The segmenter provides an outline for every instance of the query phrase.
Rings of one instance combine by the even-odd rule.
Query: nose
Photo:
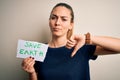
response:
[[[58,26],[60,26],[61,21],[59,17],[56,21],[55,25]]]

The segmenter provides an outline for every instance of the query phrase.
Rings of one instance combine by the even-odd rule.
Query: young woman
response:
[[[49,46],[46,57],[44,61],[45,62],[39,62],[34,60],[34,58],[30,57],[24,59],[22,63],[22,68],[29,73],[29,76],[30,80],[90,80],[89,71],[89,61],[90,59],[94,60],[96,59],[98,55],[111,54],[119,53],[120,51],[120,39],[116,38],[101,36],[94,36],[89,33],[88,33],[85,35],[72,35],[73,28],[74,24],[74,14],[72,9],[71,6],[65,3],[59,3],[52,9],[49,20],[50,29],[51,29],[52,38],[50,42],[49,43],[48,42]]]

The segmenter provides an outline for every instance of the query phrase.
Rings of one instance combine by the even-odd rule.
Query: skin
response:
[[[65,47],[70,48],[75,47],[75,48],[72,53],[71,56],[71,57],[75,57],[74,56],[79,48],[81,48],[85,43],[85,35],[72,35],[70,39],[68,40],[66,36],[67,36],[67,32],[68,30],[73,28],[74,23],[70,21],[72,20],[71,19],[70,10],[62,6],[58,6],[60,7],[57,7],[52,11],[50,16],[49,23],[52,35],[52,40],[48,43],[49,45],[49,47],[55,48],[63,46],[67,46]],[[92,45],[96,45],[97,46],[95,51],[94,55],[98,55],[113,54],[120,53],[120,39],[116,38],[101,36],[95,36],[91,35],[91,43]],[[34,67],[33,67],[35,63],[35,62],[34,58],[28,57],[30,58],[25,58],[22,63],[22,67],[23,69],[24,70],[29,73],[29,76],[30,80],[37,80],[37,73],[35,71]]]
[[[71,21],[70,9],[69,11],[67,8],[63,7],[58,7],[54,9],[51,14],[49,22],[50,27],[52,35],[52,39],[49,43],[50,47],[58,47],[66,45],[67,39],[66,37],[67,35],[68,30],[73,28],[73,23]]]
[[[120,53],[120,39],[119,38],[115,38],[106,36],[95,36],[91,35],[91,43],[90,41],[91,45],[96,45],[96,49],[94,55],[100,55],[115,54]],[[74,51],[73,51],[71,56],[73,57],[76,53],[78,49],[82,47],[85,43],[85,39],[83,39],[83,37],[79,35],[74,35],[74,36],[73,40],[74,38],[77,42],[76,41],[77,46],[76,44],[75,47]]]

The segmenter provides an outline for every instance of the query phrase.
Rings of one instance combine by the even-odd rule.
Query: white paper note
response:
[[[41,43],[32,41],[18,40],[17,54],[17,56],[15,57],[20,58],[26,58],[31,56],[32,58],[33,56],[36,61],[40,61],[43,62],[46,56],[47,51],[48,49],[48,45],[46,44]]]

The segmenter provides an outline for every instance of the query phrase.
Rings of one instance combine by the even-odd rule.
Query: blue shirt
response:
[[[35,66],[34,66],[36,71],[38,74],[38,80],[90,80],[89,64],[89,60],[92,59],[94,60],[98,57],[93,55],[93,54],[96,48],[96,46],[92,45],[84,45],[83,47],[78,50],[74,57],[71,57],[71,54],[73,50],[73,48],[71,49],[67,49],[65,46],[57,48],[50,48],[49,46],[44,62],[40,62],[36,61]]]

